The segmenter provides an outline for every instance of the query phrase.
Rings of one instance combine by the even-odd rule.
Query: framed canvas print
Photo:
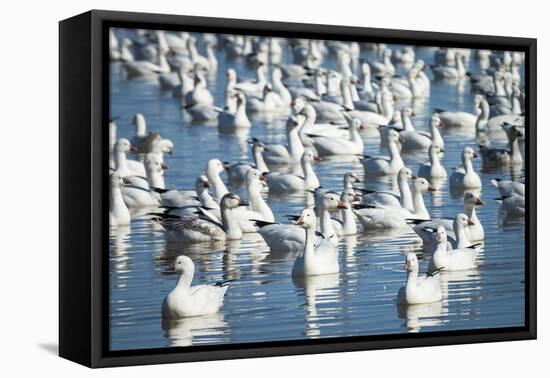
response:
[[[60,22],[60,356],[88,366],[97,367],[530,339],[536,337],[536,40],[532,39],[102,11],[92,11]]]

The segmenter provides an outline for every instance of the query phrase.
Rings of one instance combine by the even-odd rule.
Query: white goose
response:
[[[493,148],[480,144],[479,149],[483,162],[484,166],[498,166],[521,165],[523,162],[523,158],[519,146],[518,139],[523,136],[523,134],[518,127],[510,125],[504,125],[503,128],[505,130],[508,141],[508,149]]]
[[[124,138],[120,138],[115,144],[113,153],[114,165],[114,169],[118,172],[124,177],[135,176],[146,177],[145,167],[141,162],[133,160],[128,160],[126,157],[126,153],[133,150],[136,151],[135,147],[132,146],[128,140]]]
[[[117,172],[110,173],[110,181],[109,224],[110,226],[129,225],[131,220],[130,213],[125,203],[122,195],[121,188],[124,184],[124,177]]]
[[[316,245],[317,238],[316,233],[316,216],[314,210],[310,208],[305,208],[296,222],[297,225],[301,225],[305,230],[305,240],[303,252],[297,256],[292,270],[292,276],[307,276],[329,274],[334,274],[339,272],[338,251],[329,241],[325,239]]]
[[[391,63],[392,50],[388,48],[385,48],[382,54],[382,61],[378,61],[370,62],[371,69],[375,76],[385,76],[390,77],[395,75],[395,66]]]
[[[399,289],[397,296],[397,303],[400,305],[412,305],[416,304],[437,302],[442,300],[441,284],[438,274],[429,274],[423,277],[418,277],[419,266],[417,258],[414,253],[407,254],[404,267],[407,272],[407,276],[405,285]]]
[[[167,190],[161,194],[161,200],[164,207],[168,208],[167,213],[181,217],[193,214],[197,206],[202,206],[206,209],[214,214],[219,219],[220,215],[219,210],[219,205],[213,198],[208,191],[210,184],[206,176],[200,174],[195,181],[195,190],[185,190],[181,191],[177,190]]]
[[[217,313],[223,305],[224,296],[228,288],[228,281],[223,281],[219,282],[214,285],[199,285],[191,286],[195,270],[194,262],[187,256],[181,255],[176,258],[174,265],[174,271],[180,274],[176,286],[166,297],[163,302],[161,311],[164,319],[176,319],[206,315]]]
[[[160,175],[160,172],[168,167],[159,161],[158,157],[152,154],[147,154],[145,160],[146,176],[149,186],[131,184],[133,185],[127,185],[122,188],[123,199],[129,208],[138,208],[159,206],[161,203],[160,195],[152,190],[157,184],[160,189],[164,189],[164,180],[162,175]]]
[[[513,195],[506,198],[499,198],[495,200],[501,204],[502,209],[506,212],[507,215],[516,216],[525,216],[525,197],[518,195]]]
[[[479,106],[484,96],[478,94],[474,96],[474,108],[475,114],[467,112],[461,111],[447,111],[440,109],[435,109],[436,114],[440,117],[441,123],[443,127],[454,128],[459,128],[470,129],[475,128],[478,118],[481,113]]]
[[[397,181],[399,192],[398,194],[387,192],[364,190],[359,190],[363,193],[362,202],[364,204],[379,207],[385,207],[404,208],[411,212],[414,212],[414,208],[411,191],[409,185],[409,181],[418,179],[409,168],[404,167],[398,172]]]
[[[404,208],[391,207],[381,208],[373,207],[367,205],[366,209],[364,205],[356,205],[355,214],[365,230],[396,229],[400,229],[409,227],[409,219],[429,220],[430,216],[425,206],[422,194],[428,191],[433,191],[437,190],[424,178],[417,178],[413,183],[412,198],[414,213]]]
[[[525,194],[525,183],[508,180],[504,180],[500,178],[491,179],[491,183],[498,189],[500,196],[505,198],[513,195],[517,195],[524,196]]]
[[[314,147],[320,156],[343,155],[359,155],[363,154],[364,144],[358,130],[364,127],[359,119],[352,119],[349,128],[349,139],[320,136],[309,134],[308,135],[313,141]]]
[[[357,228],[356,217],[353,211],[352,204],[360,200],[360,198],[354,194],[353,189],[345,189],[342,193],[340,197],[341,205],[345,208],[340,210],[341,219],[332,218],[333,227],[334,231],[337,236],[344,236],[353,235],[357,234]]]
[[[158,219],[153,219],[153,222],[159,225],[169,240],[175,240],[187,243],[192,243],[211,242],[229,240],[237,240],[242,238],[242,232],[233,214],[233,210],[239,207],[249,205],[240,200],[238,195],[231,193],[226,193],[220,201],[221,223],[206,215],[203,211],[201,217],[191,216],[181,218],[169,216]],[[199,209],[199,213],[203,209]]]
[[[253,164],[245,162],[239,162],[231,164],[226,167],[228,174],[228,178],[229,182],[233,185],[239,185],[243,183],[245,179],[246,174],[252,167],[263,173],[270,171],[265,162],[262,154],[270,149],[261,141],[255,138],[254,137],[251,141],[253,145],[252,150]]]
[[[365,157],[362,161],[366,175],[371,176],[377,176],[396,175],[404,165],[400,152],[398,144],[402,139],[397,131],[390,129],[388,132],[388,147],[390,156],[389,158],[381,157]]]
[[[440,147],[435,145],[431,145],[428,151],[429,157],[429,161],[423,164],[419,167],[418,174],[419,177],[423,177],[428,179],[437,178],[443,178],[447,177],[447,173],[440,161],[439,154],[445,150]]]
[[[413,228],[416,233],[420,236],[424,243],[433,244],[433,237],[432,230],[436,230],[440,226],[445,226],[448,236],[452,238],[455,242],[459,242],[460,235],[456,235],[455,230],[459,228],[454,223],[465,214],[467,224],[463,224],[464,232],[464,241],[463,246],[468,246],[473,242],[480,242],[484,240],[484,228],[477,215],[476,210],[476,206],[482,206],[484,203],[479,196],[467,191],[464,196],[464,203],[463,208],[464,214],[458,214],[454,219],[448,218],[435,219],[427,221],[413,222],[417,224]],[[464,219],[460,219],[460,222],[464,223]]]
[[[462,165],[455,170],[449,177],[449,183],[451,188],[470,189],[477,189],[482,187],[481,180],[479,176],[475,171],[473,167],[472,160],[479,156],[469,147],[465,147],[461,155]]]
[[[234,216],[243,233],[247,233],[258,232],[254,221],[274,222],[274,216],[272,211],[263,198],[261,192],[265,184],[265,178],[258,169],[251,168],[247,171],[245,180],[249,206],[247,207],[240,207],[234,210]]]
[[[166,59],[165,53],[160,52],[158,56],[158,64],[153,63],[153,62],[146,60],[137,61],[133,60],[124,62],[123,66],[126,72],[126,78],[129,79],[147,77],[155,76],[162,73],[166,73],[170,72],[170,67]]]
[[[225,171],[225,168],[221,161],[217,159],[212,159],[207,162],[206,167],[206,177],[208,178],[208,182],[213,186],[216,199],[219,203],[224,196],[228,193],[228,189],[223,181],[220,176],[221,173]]]
[[[235,96],[237,100],[237,105],[236,109],[234,113],[229,110],[226,110],[219,114],[218,121],[218,128],[223,132],[231,132],[237,129],[248,129],[252,126],[250,121],[246,113],[246,96],[242,93],[238,92]]]
[[[428,272],[445,271],[450,271],[469,270],[475,268],[477,251],[473,248],[463,248],[448,250],[447,236],[445,228],[446,227],[440,226],[436,232],[435,238],[437,242],[437,246],[433,254],[428,267]]]
[[[300,161],[302,170],[304,174],[304,176],[288,173],[270,172],[266,175],[267,179],[267,183],[271,192],[278,193],[286,193],[301,192],[316,189],[319,185],[319,181],[311,165],[312,162],[320,159],[310,150],[305,150]]]
[[[257,98],[253,97],[248,101],[247,105],[247,109],[254,113],[271,114],[281,113],[288,110],[288,104],[285,103],[278,93],[274,92],[272,85],[268,83],[265,85],[262,98]]]
[[[204,76],[201,71],[195,71],[194,82],[194,89],[189,92],[185,97],[185,105],[186,109],[189,109],[196,105],[205,105],[210,106],[214,104],[214,99],[207,87],[206,78],[205,80]]]
[[[411,150],[416,149],[428,149],[432,142],[430,133],[425,132],[421,131],[417,131],[413,125],[410,118],[413,114],[412,109],[407,107],[403,109],[401,116],[404,128],[399,134],[403,141],[402,145],[403,149],[407,149]]]
[[[288,118],[286,125],[286,133],[288,146],[280,144],[268,144],[268,149],[264,153],[264,159],[269,164],[278,165],[295,164],[299,162],[304,152],[304,147],[299,135],[299,127],[301,123],[296,117],[292,116]]]
[[[431,66],[432,71],[436,80],[456,80],[462,78],[464,78],[466,74],[466,70],[464,66],[463,58],[462,54],[458,52],[454,54],[454,66],[449,65],[441,66]]]
[[[244,93],[249,96],[261,96],[262,92],[266,86],[267,82],[264,72],[264,68],[263,64],[258,64],[256,71],[256,79],[245,81],[237,82],[237,77],[235,72],[234,79],[232,75],[232,80],[234,80],[234,88]]]

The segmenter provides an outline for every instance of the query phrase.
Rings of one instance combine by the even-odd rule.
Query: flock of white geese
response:
[[[285,116],[287,144],[266,144],[259,135],[249,140],[252,146],[252,161],[231,163],[215,159],[205,162],[205,173],[197,177],[194,190],[181,190],[168,187],[164,179],[164,155],[173,151],[173,143],[148,129],[144,115],[139,113],[134,116],[135,137],[117,139],[115,120],[110,121],[110,226],[127,226],[136,212],[151,208],[152,221],[164,231],[167,239],[195,243],[241,239],[244,233],[259,233],[272,250],[298,252],[291,274],[296,277],[339,273],[338,243],[340,236],[358,234],[364,230],[413,229],[433,252],[427,274],[420,275],[416,254],[408,254],[405,261],[406,281],[397,294],[397,303],[406,305],[441,301],[442,297],[438,273],[442,270],[466,270],[475,267],[478,248],[484,239],[483,224],[476,214],[476,207],[484,204],[479,195],[482,183],[471,162],[480,156],[484,164],[498,168],[522,167],[523,159],[518,142],[525,137],[524,105],[525,98],[520,71],[524,63],[522,54],[513,52],[433,47],[434,66],[415,58],[415,47],[391,48],[383,44],[363,44],[346,42],[217,35],[138,30],[119,38],[111,31],[110,47],[111,61],[121,61],[127,78],[157,77],[161,87],[181,99],[182,108],[195,123],[215,123],[223,134],[254,127],[249,117],[252,113]],[[229,282],[192,286],[194,263],[188,256],[175,258],[174,269],[181,274],[176,286],[163,301],[162,316],[168,319],[205,315],[220,311]],[[430,96],[430,85],[434,80],[469,81],[476,94],[471,112],[435,109],[426,131],[417,130],[412,121],[413,111],[407,105],[396,110],[396,104]],[[344,175],[340,192],[324,189],[315,169],[318,160],[339,155],[356,156],[363,163],[366,179],[394,176],[399,192],[369,191],[355,187],[362,180],[352,172]],[[462,213],[452,214],[452,218],[433,219],[425,207],[423,193],[436,190],[430,181],[448,177],[450,188],[464,191]],[[226,69],[225,104],[215,104],[206,78],[218,69],[217,57],[219,53],[256,69],[256,77],[249,80],[239,78],[234,68]],[[442,127],[477,136],[485,141],[482,145],[463,148],[461,159],[462,164],[451,171],[441,163],[441,155],[445,150],[445,141],[440,132]],[[277,222],[265,195],[266,191],[280,194],[305,193],[304,210],[298,215],[289,217],[292,222]],[[525,211],[524,182],[493,179],[500,201],[506,213],[522,216]],[[390,156],[384,157],[364,155],[363,133],[378,133]],[[405,165],[400,154],[404,150],[426,151],[427,161],[415,171]],[[370,49],[377,58],[363,62],[354,72],[350,62],[356,61],[362,49]],[[222,176],[225,171],[230,186],[245,185],[247,202],[230,191]],[[481,74],[469,74],[465,68],[470,59],[478,59]],[[490,142],[507,139],[508,149],[492,148]],[[336,67],[328,68],[322,64],[328,55],[334,57]],[[293,63],[282,63],[284,49],[291,55]],[[396,76],[396,67],[403,67],[404,76]],[[278,168],[291,166],[291,170],[282,172]]]

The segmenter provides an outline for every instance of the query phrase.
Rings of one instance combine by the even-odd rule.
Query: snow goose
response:
[[[441,109],[435,109],[435,113],[440,117],[441,123],[443,127],[454,128],[463,128],[468,129],[475,128],[478,118],[481,113],[481,110],[479,106],[484,96],[478,94],[474,96],[474,108],[475,114],[467,112],[461,111],[448,111]]]
[[[272,251],[285,252],[298,252],[304,249],[305,242],[305,235],[303,229],[294,224],[283,224],[268,222],[256,222],[259,228],[259,233]],[[336,247],[339,241],[334,229],[334,221],[330,216],[330,212],[345,208],[345,204],[340,201],[340,197],[337,193],[331,192],[326,192],[319,188],[315,193],[315,208],[318,209],[320,230],[324,237],[324,240],[328,240],[332,245]],[[297,216],[290,216],[291,219],[297,219]]]
[[[412,219],[423,220],[429,220],[430,216],[425,206],[422,194],[428,191],[434,191],[436,190],[425,178],[417,178],[413,183],[412,198],[414,213],[404,208],[392,207],[379,208],[367,205],[355,205],[355,214],[365,230],[396,229],[400,229],[409,227],[408,220]]]
[[[520,115],[501,115],[490,118],[490,107],[485,97],[481,96],[479,100],[478,108],[481,109],[475,125],[477,133],[489,133],[492,138],[500,138],[501,134],[506,136],[506,128],[502,127],[502,126],[507,124],[522,127],[525,125],[525,117]]]
[[[442,65],[431,66],[432,71],[436,80],[456,80],[465,77],[466,71],[464,65],[464,58],[461,53],[454,53],[454,66],[448,65]]]
[[[429,148],[428,155],[429,153],[429,161],[424,163],[419,167],[418,174],[419,177],[423,177],[428,179],[437,178],[443,178],[447,177],[447,173],[445,169],[441,164],[439,157],[439,153],[444,152],[444,149],[438,146],[432,144]]]
[[[211,43],[205,43],[205,47],[207,52],[207,56],[206,57],[199,54],[197,50],[196,45],[197,39],[191,36],[187,40],[187,48],[189,52],[190,58],[194,64],[201,69],[206,71],[213,72],[217,71],[217,60],[212,50],[213,46]]]
[[[218,222],[210,217],[199,207],[200,216],[174,217],[170,216],[153,219],[153,222],[159,225],[164,232],[169,240],[175,240],[187,243],[194,243],[209,242],[229,240],[238,240],[242,238],[242,232],[233,214],[233,210],[239,207],[249,205],[240,200],[238,195],[231,193],[226,193],[220,201],[221,223]]]
[[[525,197],[518,195],[513,195],[506,198],[497,198],[496,201],[501,204],[502,209],[506,212],[507,215],[516,216],[525,216]]]
[[[163,302],[161,311],[163,319],[176,319],[201,316],[217,313],[223,305],[224,296],[229,286],[228,281],[224,281],[218,282],[214,285],[199,285],[191,286],[195,270],[194,262],[187,256],[181,255],[176,258],[174,265],[174,271],[180,274],[176,286],[166,297]]]
[[[234,210],[234,216],[243,233],[258,232],[254,221],[274,222],[274,216],[272,211],[263,198],[261,192],[265,185],[265,178],[257,169],[251,168],[247,171],[245,180],[249,206],[247,207],[240,207]]]
[[[162,203],[159,195],[152,189],[155,188],[164,189],[164,177],[159,173],[168,168],[166,164],[160,162],[157,156],[153,154],[147,154],[145,160],[146,180],[147,184],[139,183],[132,181],[132,185],[127,185],[122,188],[122,192],[124,200],[128,207],[133,208],[138,208],[158,206]]]
[[[129,225],[131,220],[130,213],[125,203],[122,195],[121,188],[124,184],[124,179],[122,175],[117,172],[110,173],[110,181],[109,224],[110,226]]]
[[[195,71],[194,78],[194,87],[185,97],[185,104],[186,110],[196,105],[206,105],[210,106],[214,104],[214,99],[207,87],[206,78],[205,80],[204,76],[201,71]]]
[[[310,150],[305,150],[300,161],[302,170],[304,174],[304,176],[288,173],[270,172],[266,174],[267,181],[270,191],[276,193],[286,193],[301,192],[316,189],[319,185],[319,181],[311,165],[312,162],[320,159]]]
[[[523,134],[517,126],[505,125],[503,127],[506,133],[508,141],[508,149],[493,148],[483,145],[479,145],[479,150],[482,157],[484,167],[485,166],[497,166],[520,165],[524,162],[522,156],[519,146],[518,140]]]
[[[226,167],[228,174],[228,178],[229,182],[233,185],[239,185],[243,183],[245,179],[246,174],[250,168],[254,168],[263,173],[270,171],[265,162],[263,157],[263,153],[269,150],[263,142],[255,138],[251,140],[253,146],[252,149],[252,155],[254,163],[252,164],[245,162],[239,162],[231,164]]]
[[[256,71],[256,79],[247,81],[236,82],[233,87],[249,96],[256,96],[261,95],[267,83],[264,72],[264,68],[263,64],[258,64]],[[236,75],[235,78],[236,81]]]
[[[364,204],[379,207],[388,207],[403,208],[408,210],[412,213],[414,209],[409,183],[412,180],[416,180],[417,178],[408,167],[402,167],[397,176],[397,181],[399,192],[399,194],[388,192],[364,190],[358,190],[363,193],[362,202]]]
[[[304,147],[299,135],[299,128],[301,124],[300,120],[295,116],[291,116],[287,119],[286,128],[285,127],[288,146],[280,144],[268,144],[267,149],[264,153],[264,158],[267,164],[279,165],[294,164],[299,162],[304,152]]]
[[[133,60],[124,62],[123,66],[126,72],[126,78],[129,79],[146,77],[155,76],[161,73],[166,73],[170,72],[170,67],[166,59],[165,53],[159,53],[158,58],[158,65],[152,62],[147,60],[141,60],[137,61]]]
[[[385,76],[390,77],[395,75],[395,66],[391,63],[392,49],[386,48],[382,54],[382,61],[378,61],[370,62],[371,69],[375,76]]]
[[[504,180],[500,178],[491,179],[491,183],[498,189],[500,196],[505,198],[513,195],[517,195],[524,196],[525,194],[525,183],[508,180]]]
[[[124,138],[120,138],[115,144],[113,153],[114,165],[114,169],[118,172],[124,177],[135,176],[146,177],[145,167],[141,162],[133,160],[127,160],[126,153],[130,151],[136,151],[136,148],[130,144],[129,140]]]
[[[168,209],[167,213],[179,216],[192,215],[195,210],[195,207],[200,205],[212,212],[217,218],[219,215],[219,205],[212,197],[208,191],[210,184],[206,176],[201,175],[196,178],[194,190],[169,190],[161,191],[161,201],[163,206]]]
[[[218,121],[218,128],[223,132],[230,132],[234,131],[238,129],[248,129],[251,127],[251,123],[246,113],[246,96],[242,93],[239,92],[235,95],[237,100],[237,105],[236,109],[234,113],[226,110],[219,114]]]
[[[427,221],[416,221],[410,223],[415,223],[414,230],[426,244],[433,244],[433,236],[432,231],[437,229],[440,226],[444,226],[449,237],[453,239],[453,242],[459,243],[463,246],[468,246],[473,242],[479,242],[484,240],[484,229],[482,224],[477,216],[476,207],[484,205],[484,203],[479,196],[470,192],[466,192],[464,196],[464,214],[458,214],[454,219],[448,218],[435,219]],[[458,225],[454,225],[457,221],[462,223],[465,238],[461,239],[461,235],[457,235]],[[465,213],[466,220],[462,219]]]
[[[403,141],[402,144],[403,149],[422,149],[427,150],[432,143],[431,135],[429,133],[418,131],[415,129],[410,119],[413,114],[412,109],[406,107],[401,115],[404,128],[399,134]]]
[[[349,139],[328,137],[322,136],[317,136],[313,134],[308,134],[309,137],[312,138],[314,147],[316,149],[320,156],[343,155],[359,155],[363,154],[364,144],[358,130],[364,127],[359,119],[352,119],[349,128]]]
[[[360,200],[360,198],[354,194],[353,189],[345,189],[342,193],[340,197],[341,205],[345,208],[340,210],[340,219],[332,218],[333,228],[336,235],[340,237],[342,236],[353,235],[357,234],[357,228],[356,217],[353,211],[352,204]]]
[[[396,175],[404,165],[398,145],[402,140],[398,132],[390,129],[388,132],[388,147],[390,156],[389,158],[381,157],[365,157],[362,161],[365,170],[365,174],[369,176],[377,176]]]
[[[437,302],[442,300],[442,296],[440,279],[436,272],[427,275],[423,277],[418,277],[419,265],[416,255],[413,253],[408,253],[406,257],[404,268],[406,269],[407,276],[405,285],[399,289],[397,296],[397,305],[411,305],[425,303]]]
[[[338,251],[328,240],[324,240],[320,243],[316,244],[316,218],[314,210],[310,208],[305,208],[295,223],[305,228],[305,240],[303,252],[297,256],[292,271],[292,276],[307,276],[329,274],[334,274],[339,272]]]
[[[353,185],[356,183],[361,183],[364,181],[358,177],[354,172],[347,172],[344,174],[343,181],[343,189],[345,190],[354,191],[354,189]]]
[[[225,167],[220,160],[216,159],[212,159],[207,162],[206,167],[206,177],[208,178],[208,182],[213,186],[216,199],[218,200],[218,204],[221,200],[228,192],[227,188],[220,176],[221,173],[225,171]]]
[[[462,165],[457,168],[449,177],[449,183],[451,188],[470,189],[476,189],[482,187],[481,180],[479,176],[475,171],[473,167],[472,160],[479,156],[469,147],[465,147],[462,153],[461,157]]]
[[[280,99],[281,99],[283,108],[285,109],[289,107],[291,103],[292,99],[291,93],[283,83],[282,80],[282,71],[276,67],[272,69],[272,84],[273,92],[279,95]]]
[[[441,225],[436,231],[435,238],[437,242],[437,246],[431,258],[428,268],[428,272],[468,270],[475,268],[477,251],[473,248],[465,248],[448,250],[446,229]]]
[[[248,101],[247,105],[247,109],[254,113],[279,113],[284,111],[288,109],[288,106],[285,105],[282,98],[280,97],[278,93],[274,92],[271,84],[267,83],[263,90],[263,94],[262,98],[257,98],[253,97]]]

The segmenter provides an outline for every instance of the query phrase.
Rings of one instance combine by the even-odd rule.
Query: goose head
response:
[[[439,127],[442,125],[440,116],[436,113],[434,113],[431,118],[431,126],[435,127]]]
[[[403,107],[401,111],[401,115],[402,119],[409,118],[410,118],[415,115],[413,111],[412,108],[408,107]]]
[[[136,113],[133,118],[132,124],[134,125],[135,129],[135,135],[140,136],[145,136],[146,130],[146,123],[144,115],[140,113]]]
[[[115,171],[116,172],[111,173],[110,176],[110,184],[112,188],[119,188],[123,186],[126,182],[126,179],[119,173]]]
[[[347,189],[352,189],[353,184],[363,182],[355,173],[351,172],[347,172],[344,176],[344,188]]]
[[[245,202],[241,201],[240,197],[237,195],[233,193],[228,193],[223,196],[223,197],[220,203],[220,207],[223,209],[232,209],[236,208],[240,206],[245,206],[249,205]]]
[[[310,164],[315,161],[319,161],[321,160],[320,157],[315,154],[312,150],[308,149],[306,149],[303,154],[301,158],[301,161],[302,165],[308,163],[306,164]]]
[[[413,181],[413,190],[418,193],[423,193],[429,191],[436,191],[436,188],[432,185],[424,178],[420,177]]]
[[[210,188],[210,184],[207,177],[205,175],[202,175],[198,176],[195,182],[195,191],[198,193],[200,193]]]
[[[439,226],[436,231],[435,234],[435,240],[436,240],[438,244],[444,243],[445,245],[447,242],[447,233],[445,227],[441,226]]]
[[[315,228],[316,226],[317,221],[315,212],[313,208],[306,208],[304,209],[303,209],[299,217],[298,218],[295,222],[295,224],[300,225],[305,228]]]
[[[218,175],[225,171],[225,168],[222,162],[218,159],[212,159],[208,161],[206,168],[207,176],[210,177]]]
[[[457,230],[466,229],[468,226],[476,224],[471,220],[469,219],[467,215],[463,213],[458,213],[455,217],[453,224],[453,228],[456,228]]]
[[[398,144],[403,142],[404,141],[402,137],[400,136],[399,132],[393,129],[390,129],[388,132],[388,137],[387,135],[388,140],[388,144]]]
[[[350,123],[350,128],[357,130],[361,129],[365,129],[364,128],[363,122],[359,119],[357,118],[353,118]]]
[[[464,194],[464,203],[468,208],[472,208],[476,206],[481,206],[485,204],[483,200],[477,195],[469,191]]]
[[[136,151],[137,149],[133,146],[131,144],[129,140],[125,138],[121,138],[115,143],[114,150],[117,153],[126,153],[130,151]]]
[[[156,145],[155,147],[158,148],[158,151],[172,155],[174,147],[174,145],[172,141],[168,139],[161,139]]]
[[[417,180],[418,178],[417,176],[413,174],[413,173],[410,168],[404,167],[400,169],[400,170],[398,173],[398,179],[407,182],[410,180]]]
[[[166,169],[168,169],[168,167],[165,163],[161,162],[159,157],[157,155],[150,153],[148,153],[145,158],[144,164],[146,172],[150,173],[148,174],[155,173],[159,173]]]
[[[340,196],[335,192],[329,191],[324,194],[322,203],[324,209],[330,211],[334,211],[338,209],[344,209],[348,207],[340,198]]]
[[[351,204],[359,202],[362,199],[356,195],[355,194],[352,189],[346,189],[341,193],[340,200],[345,208],[350,208]]]
[[[183,255],[177,256],[174,262],[174,271],[181,274],[190,274],[195,271],[194,270],[194,264],[190,257]]]
[[[249,139],[249,143],[251,143],[253,147],[253,150],[258,152],[262,153],[265,151],[269,151],[269,150],[265,144],[260,140],[256,138],[252,138],[250,141]]]
[[[267,185],[266,181],[266,177],[258,170],[254,168],[250,168],[247,172],[245,176],[245,178],[246,186],[250,189],[256,189],[260,190],[265,186]]]
[[[300,114],[301,112],[304,108],[306,104],[306,102],[301,98],[294,98],[291,103],[291,107],[294,114]]]
[[[364,62],[361,66],[361,71],[364,76],[367,76],[371,74],[370,65],[368,63]]]
[[[474,151],[473,149],[469,147],[465,147],[462,153],[462,158],[463,162],[472,160],[478,158],[478,156]]]
[[[440,146],[435,144],[431,144],[428,151],[429,155],[429,156],[437,158],[438,154],[445,151],[443,147]]]
[[[514,125],[510,125],[506,123],[500,126],[505,130],[509,140],[512,141],[516,140],[518,138],[523,136],[523,134],[519,127]]]
[[[237,75],[235,69],[231,68],[229,68],[226,72],[226,77],[229,83],[230,82],[236,82],[237,78]]]
[[[413,253],[408,253],[405,260],[404,269],[408,272],[418,272],[418,267],[419,269],[417,256]]]

